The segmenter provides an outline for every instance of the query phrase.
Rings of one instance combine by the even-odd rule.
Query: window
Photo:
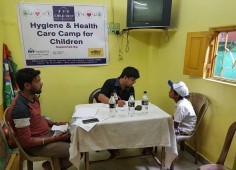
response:
[[[216,44],[218,47],[216,51],[215,66],[214,65],[213,77],[218,78],[225,79],[229,81],[234,80],[236,80],[236,69],[235,65],[236,53],[236,31],[231,31],[233,32],[220,32],[217,39],[218,39],[217,44]]]
[[[188,33],[187,38],[185,56],[184,70],[184,74],[190,75],[199,76],[224,82],[228,82],[236,84],[236,26],[228,26],[224,27],[215,27],[211,28],[206,32],[202,32]]]

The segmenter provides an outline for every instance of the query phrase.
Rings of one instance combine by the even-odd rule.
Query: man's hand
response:
[[[54,125],[62,125],[69,124],[69,122],[54,122],[53,126]]]
[[[125,100],[118,100],[118,107],[124,107],[122,106],[126,105]]]
[[[54,140],[57,141],[65,141],[69,139],[70,137],[70,133],[67,131],[58,136],[54,136]]]

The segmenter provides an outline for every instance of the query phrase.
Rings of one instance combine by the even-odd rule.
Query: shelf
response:
[[[123,29],[123,32],[131,31],[134,32],[167,32],[165,31],[171,32],[175,32],[178,30],[175,28],[125,28],[127,29]]]

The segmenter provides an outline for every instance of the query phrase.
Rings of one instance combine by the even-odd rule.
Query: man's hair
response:
[[[32,68],[25,68],[18,70],[16,73],[16,81],[18,85],[20,90],[23,90],[24,88],[24,84],[27,83],[31,83],[35,77],[39,75],[40,73],[40,71],[38,70],[36,70]]]
[[[139,72],[136,68],[132,67],[129,66],[129,67],[124,68],[119,78],[123,78],[124,76],[129,77],[127,78],[134,77],[136,79],[138,79],[140,77]]]

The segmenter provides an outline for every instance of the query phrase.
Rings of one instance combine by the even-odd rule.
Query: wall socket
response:
[[[108,32],[109,34],[113,34],[117,32],[117,31],[120,32],[120,23],[115,23],[112,22],[108,23]]]

